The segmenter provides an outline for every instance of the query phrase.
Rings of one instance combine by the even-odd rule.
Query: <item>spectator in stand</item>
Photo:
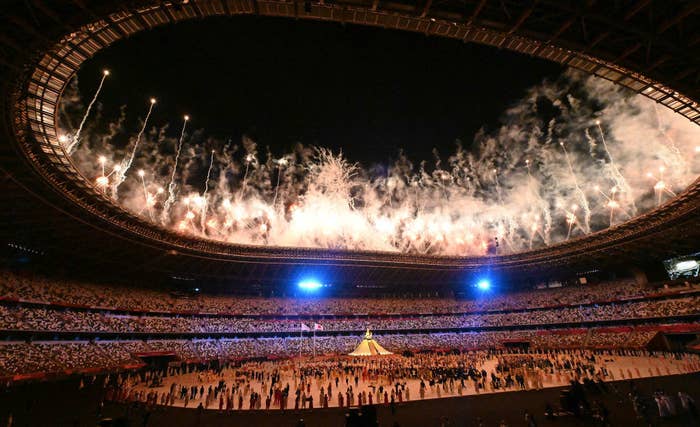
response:
[[[237,317],[224,315],[128,314],[107,310],[100,311],[74,308],[49,308],[45,306],[0,302],[0,329],[9,330],[103,332],[188,333],[271,332],[298,332],[300,323],[298,319],[278,318]],[[501,313],[456,315],[450,314],[425,316],[417,314],[394,318],[378,316],[359,317],[339,315],[334,318],[323,320],[324,331],[361,331],[367,329],[396,330],[477,328],[487,326],[539,325],[555,325],[563,323],[577,323],[592,320],[615,320],[666,317],[700,313],[700,296],[654,299],[623,303],[614,303],[572,308],[568,307],[546,309],[511,311]]]
[[[0,278],[0,328],[7,331],[76,332],[131,334],[135,332],[151,334],[282,333],[299,333],[300,320],[285,318],[284,314],[306,312],[301,321],[320,321],[325,332],[359,332],[368,328],[398,332],[381,337],[382,344],[395,352],[445,348],[466,350],[502,347],[507,342],[525,342],[534,348],[549,349],[574,348],[641,348],[657,332],[654,328],[554,329],[564,323],[579,323],[591,320],[615,320],[656,318],[700,313],[700,297],[692,286],[683,288],[687,293],[680,294],[670,287],[664,295],[649,295],[658,292],[640,288],[627,281],[590,286],[505,294],[486,301],[457,300],[442,298],[336,298],[320,299],[254,298],[203,295],[187,298],[159,291],[54,280],[5,272]],[[140,341],[26,343],[22,342],[0,342],[0,376],[41,371],[46,372],[95,367],[112,367],[135,362],[133,353],[153,351],[169,351],[189,359],[225,359],[233,357],[283,357],[314,353],[311,341],[294,338],[205,339],[201,340],[176,339]],[[357,338],[323,335],[313,341],[318,354],[346,354],[354,348]],[[466,329],[513,326],[509,331],[490,330],[477,332],[419,333],[428,329]],[[356,315],[367,311],[387,313],[401,313],[401,316]],[[518,330],[517,326],[542,325],[546,330]],[[328,313],[335,315],[321,321],[315,315]]]
[[[410,298],[331,298],[317,299],[236,297],[220,295],[181,295],[150,289],[102,285],[49,279],[33,275],[22,275],[4,271],[0,276],[0,295],[10,298],[46,303],[50,302],[99,308],[119,308],[126,309],[136,307],[146,311],[169,312],[195,312],[249,314],[327,314],[410,313],[460,313],[528,309],[543,307],[571,305],[576,306],[598,302],[622,301],[654,294],[676,293],[681,290],[698,289],[697,285],[656,289],[641,288],[632,281],[623,280],[595,285],[539,290],[531,290],[499,295],[487,300],[461,300],[442,298],[427,298],[423,295]]]
[[[272,357],[281,358],[298,356],[300,352],[306,356],[312,355],[315,349],[317,355],[344,355],[352,351],[357,344],[359,338],[344,336],[318,336],[315,340],[296,337],[282,338],[267,338],[180,340],[123,341],[33,342],[0,342],[0,377],[37,372],[60,372],[71,369],[98,368],[110,368],[141,363],[136,355],[143,353],[174,353],[182,360],[225,360],[261,357]],[[543,350],[569,348],[581,350],[586,345],[571,346],[569,341],[561,341],[565,334],[542,334],[537,331],[494,331],[479,333],[459,333],[388,335],[375,337],[382,345],[397,354],[408,352],[460,350],[465,351],[494,348],[504,348],[503,343],[513,339],[519,339],[531,343],[533,349]],[[627,348],[630,354],[636,354],[634,349],[620,346],[615,333],[606,348]]]

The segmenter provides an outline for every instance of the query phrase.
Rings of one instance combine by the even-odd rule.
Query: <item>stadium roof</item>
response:
[[[674,110],[700,124],[700,84],[700,6],[695,2],[648,0],[607,2],[543,1],[444,1],[400,2],[361,0],[313,2],[301,1],[210,0],[151,1],[72,0],[56,3],[43,0],[6,1],[0,14],[0,66],[2,70],[2,121],[0,149],[0,188],[2,235],[6,243],[37,250],[55,262],[101,268],[109,265],[184,275],[238,277],[241,283],[282,281],[306,268],[328,268],[341,281],[371,283],[458,283],[468,274],[490,269],[517,276],[535,276],[624,265],[639,265],[695,250],[700,231],[700,181],[696,181],[684,193],[653,211],[610,229],[541,249],[514,254],[464,258],[316,249],[254,247],[220,243],[180,235],[156,227],[121,209],[95,191],[93,185],[82,177],[56,139],[55,111],[64,87],[85,60],[117,40],[152,27],[211,16],[253,14],[376,26],[474,42],[545,58],[615,81]]]

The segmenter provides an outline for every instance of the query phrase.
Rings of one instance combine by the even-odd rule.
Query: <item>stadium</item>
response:
[[[700,8],[691,1],[636,0],[613,2],[502,1],[260,0],[11,0],[0,5],[0,67],[2,71],[1,186],[0,373],[3,392],[0,419],[7,425],[257,425],[321,426],[698,425],[700,356],[700,179]]]

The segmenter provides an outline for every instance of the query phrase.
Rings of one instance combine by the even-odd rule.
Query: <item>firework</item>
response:
[[[93,106],[97,99],[102,89],[105,80],[110,74],[110,70],[104,70],[100,82],[96,91],[83,116],[78,128],[73,137],[70,144],[65,148],[69,155],[72,154],[79,143],[82,130]]]
[[[585,233],[590,233],[590,222],[591,210],[585,193],[580,186],[570,158],[564,142],[560,142],[560,146],[561,146],[564,153],[567,165],[571,176],[574,183],[576,195],[582,206],[584,211],[584,223]],[[567,236],[567,240],[570,236],[571,232],[571,225],[569,225]]]
[[[190,118],[187,114],[183,119],[183,124],[177,146],[173,169],[167,188],[168,194],[168,198],[166,199],[161,217],[161,221],[165,223],[167,222],[171,207],[175,200],[175,177],[182,148],[186,126]]]
[[[200,209],[200,225],[202,230],[205,230],[206,221],[207,215],[208,203],[207,194],[209,190],[209,182],[214,162],[215,152],[213,149],[211,152],[209,164],[205,180],[205,187],[204,192],[201,198]]]
[[[185,119],[177,136],[162,136],[158,141],[176,146],[174,155],[163,155],[153,141],[142,137],[153,103],[140,130],[123,151],[104,143],[110,138],[85,132],[72,158],[100,193],[116,195],[117,182],[123,181],[117,203],[135,213],[180,233],[238,244],[312,247],[340,249],[389,251],[437,255],[483,255],[494,252],[494,241],[499,243],[498,253],[517,252],[577,237],[615,225],[641,211],[652,209],[687,186],[697,176],[700,129],[663,109],[656,111],[652,101],[615,94],[610,85],[590,79],[583,81],[592,100],[597,122],[592,109],[568,110],[543,125],[526,100],[503,121],[508,123],[494,134],[477,137],[470,151],[460,148],[446,160],[437,158],[434,164],[422,161],[414,166],[404,157],[376,174],[327,149],[300,147],[292,153],[258,153],[255,143],[244,138],[242,155],[226,144],[215,153],[194,142],[183,145],[190,118]],[[570,96],[571,88],[548,88],[541,93],[562,98]],[[127,173],[137,159],[146,168],[131,176]],[[203,153],[208,153],[208,168],[199,168]],[[59,134],[64,141],[73,132],[63,128]],[[665,121],[660,132],[656,116]],[[124,159],[115,165],[112,159]]]
[[[126,175],[132,164],[134,159],[143,134],[146,128],[153,109],[156,103],[156,98],[150,98],[149,107],[142,126],[136,137],[134,145],[128,157],[125,158],[122,162],[122,170],[115,180],[113,187],[113,194],[116,196],[119,186],[124,182]]]

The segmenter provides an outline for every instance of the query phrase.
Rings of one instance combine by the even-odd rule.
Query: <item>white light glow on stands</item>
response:
[[[483,279],[478,282],[477,283],[477,288],[483,291],[490,289],[491,284],[490,283],[488,280],[484,279]]]
[[[323,286],[318,280],[314,279],[304,279],[297,284],[300,289],[309,291],[316,290],[322,287]]]

